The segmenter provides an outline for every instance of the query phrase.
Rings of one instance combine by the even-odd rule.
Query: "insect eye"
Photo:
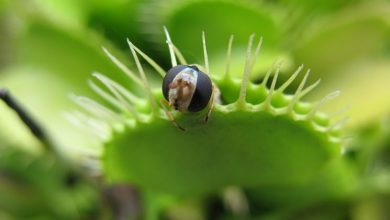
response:
[[[188,66],[184,65],[180,65],[173,67],[168,71],[163,80],[162,91],[165,99],[168,100],[169,100],[169,86],[176,76],[178,74],[183,70],[186,68],[188,68]]]
[[[193,112],[197,112],[202,110],[207,107],[210,101],[212,95],[213,85],[212,87],[212,82],[208,75],[198,70],[198,74],[197,81],[194,93],[192,99],[188,108],[188,111]]]
[[[188,67],[196,71],[200,71],[196,65],[188,65]]]

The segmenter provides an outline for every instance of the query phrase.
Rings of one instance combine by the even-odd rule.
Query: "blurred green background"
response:
[[[341,97],[326,105],[325,110],[332,112],[343,106],[349,106],[348,133],[354,138],[349,144],[351,157],[358,161],[363,173],[377,169],[387,181],[378,181],[378,185],[390,182],[390,139],[389,135],[390,95],[390,2],[386,0],[240,0],[82,0],[0,0],[0,88],[7,88],[46,129],[53,138],[61,155],[68,158],[80,167],[101,155],[101,141],[91,132],[77,129],[65,119],[64,113],[76,107],[69,97],[73,93],[86,95],[100,100],[87,86],[87,81],[93,71],[99,71],[118,81],[126,82],[125,77],[120,71],[104,54],[101,47],[106,47],[130,68],[135,69],[127,43],[126,37],[168,70],[170,64],[169,55],[162,29],[163,25],[169,29],[172,39],[190,63],[202,63],[201,32],[206,32],[211,72],[223,75],[228,38],[232,33],[235,37],[232,64],[232,74],[241,77],[245,59],[244,54],[249,35],[253,33],[264,38],[263,49],[252,77],[253,82],[259,82],[275,60],[284,60],[280,78],[285,79],[301,64],[312,69],[312,80],[322,79],[320,86],[305,99],[314,101],[335,90],[341,90]],[[132,187],[119,187],[108,190],[103,180],[83,180],[75,186],[66,184],[69,177],[66,169],[56,162],[56,158],[44,151],[41,143],[34,138],[9,108],[0,102],[0,219],[138,219],[142,212],[133,206],[139,205]],[[267,205],[259,204],[253,199],[254,212],[260,216],[252,219],[327,219],[380,220],[390,219],[390,201],[389,186],[381,186],[384,192],[337,203],[310,204],[298,211],[285,209],[269,210]],[[166,212],[166,219],[215,219],[235,219],[225,214],[220,201],[210,196],[201,218],[190,202]],[[125,202],[117,202],[116,190],[130,196]],[[157,74],[151,73],[150,77],[153,82],[157,80]],[[114,205],[109,202],[111,197],[115,197]]]

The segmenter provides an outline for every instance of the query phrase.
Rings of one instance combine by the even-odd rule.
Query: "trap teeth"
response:
[[[127,67],[106,49],[103,46],[103,50],[107,56],[134,84],[142,89],[145,95],[141,97],[134,94],[135,88],[129,89],[100,73],[93,73],[94,77],[99,83],[89,80],[89,86],[111,106],[108,107],[84,97],[71,98],[89,114],[82,117],[89,120],[87,124],[92,124],[96,131],[96,121],[101,121],[105,124],[115,124],[115,128],[121,123],[131,128],[136,128],[138,123],[151,123],[156,119],[170,120],[175,126],[182,128],[175,118],[179,114],[173,110],[193,112],[208,108],[205,118],[206,122],[213,111],[228,113],[239,111],[253,112],[267,112],[273,115],[286,115],[297,121],[307,121],[313,124],[313,128],[324,133],[330,132],[343,126],[345,122],[329,123],[328,117],[319,111],[322,105],[339,95],[339,90],[329,94],[319,101],[311,103],[302,103],[300,100],[314,89],[319,84],[320,80],[306,87],[306,82],[310,74],[310,69],[307,70],[303,78],[292,95],[283,93],[297,78],[303,71],[304,66],[300,65],[288,79],[278,87],[278,77],[282,64],[275,62],[266,74],[260,86],[253,84],[249,79],[257,60],[263,41],[262,36],[256,40],[255,34],[249,37],[246,53],[246,60],[241,80],[238,81],[230,74],[233,42],[233,35],[228,40],[226,60],[226,70],[222,77],[218,77],[209,72],[210,66],[206,45],[206,35],[202,31],[200,44],[203,48],[204,63],[188,65],[183,55],[173,42],[168,30],[165,26],[164,29],[172,66],[171,70],[166,72],[160,65],[127,39],[128,44],[138,71],[131,70]],[[170,86],[177,76],[187,69],[192,70],[190,75],[182,74],[181,79],[194,89],[187,91],[184,87],[176,91],[176,97],[181,91],[186,91],[186,96],[189,100],[185,102],[178,102],[170,99]],[[163,79],[163,89],[153,88],[148,81],[146,73],[141,63],[140,58],[144,59]],[[224,104],[220,97],[224,100],[236,100]],[[198,67],[204,66],[203,71],[199,70]],[[197,77],[193,79],[191,74]],[[103,130],[99,128],[99,133]]]

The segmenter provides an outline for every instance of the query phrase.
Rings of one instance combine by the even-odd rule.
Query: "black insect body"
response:
[[[197,112],[202,110],[207,107],[210,101],[212,94],[213,86],[211,81],[209,77],[195,66],[178,65],[170,69],[166,75],[163,82],[163,94],[165,98],[174,109],[183,112],[189,111],[190,112]]]
[[[206,123],[213,107],[214,97],[214,90],[215,88],[211,80],[207,74],[201,71],[194,65],[177,65],[170,69],[165,76],[163,80],[162,90],[165,100],[162,100],[162,104],[181,112],[199,112],[208,107],[208,112],[205,118]],[[184,130],[175,121],[173,117],[170,113],[167,113],[176,126]]]

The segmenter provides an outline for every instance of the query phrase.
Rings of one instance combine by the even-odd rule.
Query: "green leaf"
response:
[[[315,21],[311,29],[306,30],[305,37],[297,44],[294,52],[294,56],[299,62],[304,63],[312,68],[317,76],[326,75],[325,80],[329,79],[330,74],[336,77],[339,75],[334,75],[336,70],[344,66],[357,61],[373,57],[381,54],[384,47],[389,38],[389,27],[388,15],[390,11],[390,6],[384,3],[382,4],[363,4],[343,10],[334,16],[329,16],[327,19]]]
[[[85,85],[92,71],[99,71],[118,80],[129,86],[132,84],[123,73],[118,74],[119,70],[104,53],[100,47],[104,46],[111,48],[110,44],[94,32],[88,32],[80,31],[71,33],[66,30],[56,27],[46,21],[36,18],[29,21],[27,28],[19,34],[15,40],[16,46],[14,53],[17,58],[8,69],[2,71],[0,78],[0,86],[9,89],[15,96],[45,127],[65,152],[75,154],[81,150],[95,150],[100,143],[89,132],[75,130],[75,128],[62,114],[75,106],[68,96],[72,93],[82,93],[98,99],[100,98]],[[0,114],[0,117],[5,118],[0,126],[16,129],[12,135],[2,135],[20,142],[24,142],[25,146],[31,146],[30,139],[23,139],[27,135],[18,136],[26,129],[20,129],[21,125],[17,127],[12,126],[19,123]],[[114,50],[113,55],[120,57],[124,56],[121,52]]]
[[[242,55],[247,43],[247,37],[254,32],[258,36],[262,36],[265,40],[263,47],[268,58],[274,60],[275,57],[286,57],[287,63],[289,62],[288,55],[279,49],[282,32],[280,25],[272,12],[279,15],[279,11],[269,5],[260,3],[253,1],[243,1],[239,2],[226,0],[222,1],[209,1],[207,0],[183,1],[170,0],[147,4],[141,12],[141,18],[147,24],[142,27],[147,34],[149,40],[161,48],[161,44],[165,42],[162,32],[162,26],[167,26],[173,37],[172,39],[185,56],[189,58],[189,63],[194,63],[203,64],[201,41],[200,37],[203,30],[206,34],[208,51],[211,63],[211,69],[214,74],[219,75],[223,74],[223,68],[226,62],[225,60],[226,48],[230,35],[234,34],[234,44],[232,66],[242,70],[246,57]],[[269,62],[261,62],[255,68],[253,76],[255,78],[265,74],[264,69],[269,67]],[[161,53],[161,49],[153,51],[160,53],[162,57],[166,56],[167,52]],[[241,75],[241,71],[232,73],[237,76]]]
[[[150,124],[138,125],[136,129],[130,129],[114,136],[112,140],[106,145],[105,158],[105,169],[109,179],[113,181],[125,181],[137,184],[143,188],[158,191],[177,194],[193,194],[209,192],[231,185],[247,186],[294,185],[298,185],[306,183],[316,176],[332,158],[337,155],[337,145],[330,143],[323,134],[313,131],[307,123],[295,122],[285,117],[276,117],[267,113],[260,113],[236,112],[228,114],[215,112],[209,124],[202,124],[198,118],[187,124],[179,121],[190,130],[183,132],[172,126],[172,124],[164,120],[157,120]]]
[[[132,183],[147,191],[177,195],[198,195],[212,192],[231,185],[246,187],[263,187],[275,185],[296,186],[309,183],[320,174],[330,162],[341,156],[339,123],[334,125],[326,115],[317,111],[318,107],[312,103],[303,103],[298,100],[315,87],[317,83],[303,89],[309,73],[305,77],[295,95],[284,94],[284,90],[302,70],[301,66],[283,86],[275,88],[279,66],[272,82],[271,88],[267,88],[267,79],[260,86],[247,81],[251,70],[247,67],[242,80],[237,80],[229,74],[222,77],[211,75],[215,84],[221,91],[222,103],[217,102],[209,123],[203,122],[206,112],[176,114],[178,124],[187,129],[185,133],[170,123],[161,106],[156,106],[154,102],[162,98],[161,89],[144,86],[145,92],[152,94],[148,100],[138,99],[121,99],[120,96],[112,97],[111,101],[123,107],[116,123],[112,123],[113,133],[106,143],[103,160],[106,177],[113,182],[124,182]],[[257,56],[249,56],[247,65],[253,65]],[[105,87],[115,87],[114,82],[105,82]],[[131,93],[131,89],[126,92],[116,90],[121,94]],[[150,108],[140,108],[146,104]],[[97,115],[97,120],[105,121]],[[270,71],[265,79],[270,78]],[[134,46],[130,47],[135,54]],[[143,58],[148,58],[140,53]],[[141,66],[138,71],[142,72]]]
[[[330,76],[322,81],[324,82],[319,88],[319,89],[310,94],[311,98],[315,98],[321,96],[326,93],[337,88],[341,89],[341,94],[339,98],[327,104],[323,109],[326,111],[331,111],[337,106],[349,106],[348,114],[351,119],[347,126],[358,128],[373,122],[377,121],[386,116],[390,113],[390,103],[388,97],[390,97],[390,91],[388,88],[390,81],[390,75],[388,71],[390,67],[389,63],[389,59],[368,59],[364,61],[358,61],[345,66],[345,67],[333,72],[334,76]]]

